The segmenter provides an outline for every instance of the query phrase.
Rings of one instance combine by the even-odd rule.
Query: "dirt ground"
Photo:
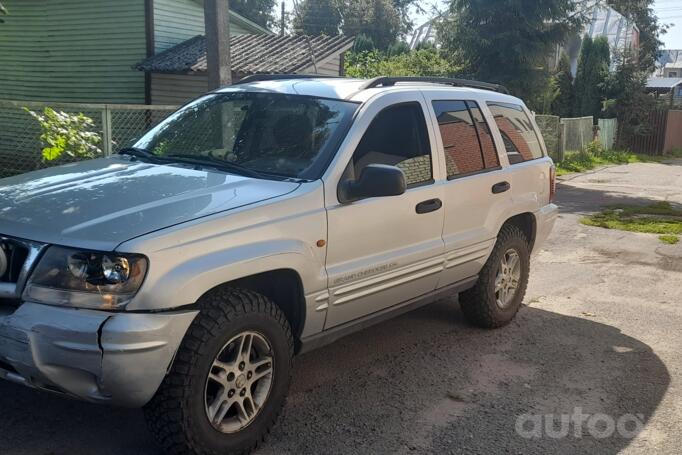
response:
[[[297,359],[290,398],[279,424],[258,454],[437,453],[679,454],[682,416],[682,245],[664,245],[653,235],[604,230],[579,224],[579,216],[613,203],[648,203],[666,199],[682,207],[682,161],[665,164],[638,164],[612,167],[565,178],[559,189],[560,218],[551,237],[532,262],[531,280],[524,307],[511,325],[497,331],[484,331],[466,326],[455,299],[439,302],[366,330]],[[0,395],[0,454],[160,454],[145,428],[141,412],[89,405],[1,382]],[[561,434],[561,418],[569,419],[568,434]],[[573,419],[575,415],[583,415],[582,424]]]

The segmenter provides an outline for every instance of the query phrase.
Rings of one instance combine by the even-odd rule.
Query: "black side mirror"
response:
[[[348,203],[367,198],[378,197],[396,196],[405,193],[406,189],[406,183],[405,176],[402,170],[394,166],[383,165],[379,164],[369,164],[362,171],[359,179],[355,180],[347,180],[340,183],[338,190],[338,198],[341,203]]]

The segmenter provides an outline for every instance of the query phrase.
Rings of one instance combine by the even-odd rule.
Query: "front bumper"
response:
[[[151,399],[160,385],[189,326],[199,312],[193,311],[154,313],[117,313],[56,307],[25,302],[14,311],[0,308],[0,378],[29,386],[66,394],[88,401],[130,407],[141,407]]]
[[[533,253],[538,252],[550,234],[558,217],[559,211],[558,207],[554,204],[550,203],[535,213],[536,223],[536,230],[535,241],[533,247]]]

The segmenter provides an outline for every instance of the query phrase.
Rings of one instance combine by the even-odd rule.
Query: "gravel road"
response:
[[[281,419],[259,454],[444,453],[674,454],[678,454],[682,426],[682,245],[663,245],[655,236],[604,230],[578,224],[580,215],[611,203],[645,203],[663,199],[682,204],[682,162],[670,164],[637,164],[607,168],[563,180],[558,196],[563,213],[547,245],[534,257],[526,305],[511,326],[491,332],[467,327],[455,299],[438,302],[298,358],[290,398]],[[146,428],[140,411],[98,407],[0,382],[0,454],[159,454]],[[544,429],[545,422],[558,424],[563,415],[572,420],[569,433],[561,438],[560,425]],[[576,425],[575,414],[584,414],[584,422]],[[635,437],[632,433],[641,423],[642,431]],[[621,423],[623,431],[609,427]]]

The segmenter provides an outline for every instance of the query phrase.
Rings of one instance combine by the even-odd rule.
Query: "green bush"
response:
[[[431,48],[412,51],[389,56],[385,53],[376,50],[359,52],[349,52],[346,57],[345,64],[346,75],[350,77],[367,78],[382,76],[449,76],[457,72],[459,68],[454,66],[440,54],[439,50]]]
[[[45,161],[55,161],[65,154],[71,158],[84,159],[90,159],[102,155],[102,151],[98,146],[101,142],[101,138],[98,133],[92,131],[95,127],[93,120],[82,113],[76,114],[71,114],[60,111],[56,111],[46,106],[42,114],[37,113],[26,108],[24,109],[39,122],[42,132],[40,138],[44,145],[42,156]]]

